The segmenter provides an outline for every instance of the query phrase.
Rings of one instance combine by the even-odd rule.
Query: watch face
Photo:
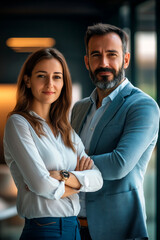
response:
[[[67,178],[69,177],[69,173],[67,171],[63,171],[63,175],[66,179]]]
[[[61,175],[63,180],[67,180],[68,179],[70,175],[68,171],[64,170],[61,170]]]

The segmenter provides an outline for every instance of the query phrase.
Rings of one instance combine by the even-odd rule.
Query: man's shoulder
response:
[[[155,99],[151,96],[145,92],[141,89],[135,86],[133,86],[130,82],[124,89],[125,92],[127,89],[127,92],[129,88],[130,90],[130,94],[128,96],[131,101],[131,98],[133,102],[143,102],[143,101],[147,102],[151,102],[155,105],[157,106],[158,105]]]
[[[146,93],[142,90],[140,88],[134,87],[133,87],[131,92],[127,97],[126,95],[126,100],[124,104],[126,108],[134,111],[137,109],[141,110],[141,113],[145,114],[148,113],[154,115],[155,113],[155,116],[159,116],[160,112],[160,110],[158,104],[154,98]]]
[[[87,112],[91,105],[91,102],[90,97],[88,97],[83,99],[82,99],[76,102],[73,107],[72,110],[71,117],[71,121],[72,123],[74,118],[75,119],[79,118],[80,115],[80,118],[84,116],[83,115]]]
[[[81,104],[90,102],[90,97],[85,97],[87,98],[84,98],[76,102],[76,104]]]
[[[136,94],[137,95],[135,99],[135,101],[140,101],[151,102],[155,105],[158,105],[155,99],[151,96],[139,88],[135,87],[134,86],[133,92],[133,96]]]
[[[74,108],[81,107],[85,107],[83,106],[87,105],[91,103],[90,97],[85,97],[87,98],[84,98],[78,101],[74,104]]]

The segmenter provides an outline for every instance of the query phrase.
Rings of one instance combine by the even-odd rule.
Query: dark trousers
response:
[[[90,235],[88,227],[82,227],[81,225],[80,230],[81,240],[92,240],[91,236]],[[133,239],[127,239],[130,240],[145,240],[148,238],[135,238]],[[99,240],[101,239],[96,239]],[[110,239],[105,239],[108,240]]]
[[[90,235],[88,227],[82,227],[81,225],[80,230],[80,232],[81,240],[92,240]]]
[[[77,219],[77,217],[61,217],[63,218],[55,217],[45,217],[43,218],[25,219],[25,225],[22,232],[20,239],[21,240],[81,240],[80,236],[79,227],[79,223]]]

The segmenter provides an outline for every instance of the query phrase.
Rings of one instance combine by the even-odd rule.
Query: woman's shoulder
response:
[[[4,131],[4,137],[5,135],[4,139],[8,137],[13,136],[15,137],[15,134],[21,135],[22,132],[26,132],[27,130],[27,133],[30,128],[29,123],[24,117],[19,114],[12,114],[12,116],[11,114],[7,120]]]
[[[6,126],[7,125],[12,125],[12,124],[16,125],[21,124],[28,125],[28,122],[26,118],[20,114],[15,113],[15,114],[10,115],[8,119],[7,120]]]
[[[8,120],[12,121],[19,120],[23,121],[27,121],[25,117],[20,114],[16,113],[15,113],[11,115],[10,115],[8,119]]]

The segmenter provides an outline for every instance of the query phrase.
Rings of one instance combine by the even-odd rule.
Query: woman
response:
[[[89,192],[96,191],[102,187],[102,179],[101,174],[92,161],[84,152],[84,147],[80,139],[72,129],[69,122],[68,118],[71,102],[71,90],[72,88],[70,75],[67,64],[62,54],[56,49],[51,48],[49,49],[41,49],[31,54],[23,65],[18,79],[17,90],[17,102],[14,109],[10,114],[5,128],[4,141],[4,150],[6,162],[10,168],[13,177],[18,190],[17,201],[18,214],[25,219],[25,224],[20,240],[37,239],[66,239],[64,240],[80,239],[77,218],[80,208],[78,194],[79,191]]]

